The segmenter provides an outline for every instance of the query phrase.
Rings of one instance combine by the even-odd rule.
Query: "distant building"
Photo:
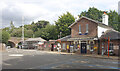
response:
[[[61,41],[62,50],[68,50],[68,47],[70,50],[70,47],[73,47],[73,52],[77,52],[81,54],[87,54],[85,53],[92,54],[101,54],[102,52],[102,50],[104,50],[104,54],[107,54],[108,46],[107,47],[108,42],[107,42],[108,40],[106,39],[106,44],[103,40],[103,35],[105,35],[107,39],[109,36],[110,42],[110,48],[113,46],[113,48],[114,49],[109,49],[110,51],[112,50],[114,54],[118,55],[118,53],[120,42],[119,37],[116,36],[120,36],[117,34],[120,34],[120,32],[115,31],[114,29],[109,26],[108,25],[108,16],[105,12],[103,15],[103,20],[102,22],[96,21],[87,17],[83,16],[81,17],[69,26],[70,29],[71,27],[71,35],[69,35],[60,39],[57,39]],[[112,46],[111,44],[112,42],[113,44]],[[113,35],[110,35],[111,34]]]
[[[44,47],[44,43],[47,41],[40,37],[38,38],[30,38],[26,40],[25,39],[24,48],[29,49],[42,49]]]

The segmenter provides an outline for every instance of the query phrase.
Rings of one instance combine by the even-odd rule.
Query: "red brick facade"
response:
[[[98,28],[98,24],[99,24],[103,25],[101,26],[110,27],[103,24],[90,19],[85,17],[83,17],[81,18],[76,22],[74,23],[70,26],[71,30],[71,38],[70,36],[69,40],[63,41],[61,41],[61,45],[62,49],[63,47],[67,49],[67,45],[72,46],[73,46],[73,48],[75,51],[77,53],[82,54],[80,53],[86,54],[84,53],[91,54],[101,54],[102,52],[102,43],[106,44],[104,46],[105,54],[107,54],[107,47],[108,41],[104,42],[102,38],[98,38],[98,32],[99,32]],[[110,43],[113,43],[113,51],[115,52],[112,52],[116,55],[120,54],[119,49],[120,51],[120,40],[114,39],[116,40],[110,40]],[[86,24],[88,24],[88,34],[84,34],[86,33]],[[81,28],[80,27],[81,31],[81,35],[79,32],[79,24]],[[77,48],[78,45],[80,48]],[[64,43],[64,47],[63,45]],[[85,47],[85,51],[84,49]]]
[[[79,22],[75,24],[71,27],[71,37],[76,38],[89,37],[93,37],[97,36],[97,24],[96,23],[84,18],[83,17],[80,21],[79,19]],[[88,34],[87,35],[79,35],[79,24],[81,24],[81,33],[84,34],[86,31],[86,24],[88,24]]]

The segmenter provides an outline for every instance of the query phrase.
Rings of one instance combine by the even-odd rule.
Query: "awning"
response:
[[[39,42],[38,45],[43,45],[44,43],[43,42]]]

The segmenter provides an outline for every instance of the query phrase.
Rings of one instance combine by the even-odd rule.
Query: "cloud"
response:
[[[14,21],[14,25],[16,26],[20,26],[22,21],[21,19],[23,15],[25,18],[25,24],[29,24],[33,21],[37,22],[39,20],[46,20],[50,21],[51,24],[54,24],[54,21],[56,21],[60,15],[61,15],[67,11],[68,11],[74,15],[75,16],[76,16],[82,12],[83,11],[88,10],[89,7],[95,7],[101,10],[114,10],[118,11],[118,1],[120,0],[108,0],[110,1],[104,0],[28,0],[30,1],[26,0],[15,0],[9,1],[10,0],[5,0],[1,2],[0,5],[3,5],[0,8],[0,14],[1,12],[0,16],[2,17],[2,25],[3,23],[2,27],[6,27],[10,25],[9,24],[11,20]]]

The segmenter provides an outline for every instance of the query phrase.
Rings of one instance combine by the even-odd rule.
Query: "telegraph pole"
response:
[[[24,16],[22,16],[22,47],[23,49],[24,41]]]

